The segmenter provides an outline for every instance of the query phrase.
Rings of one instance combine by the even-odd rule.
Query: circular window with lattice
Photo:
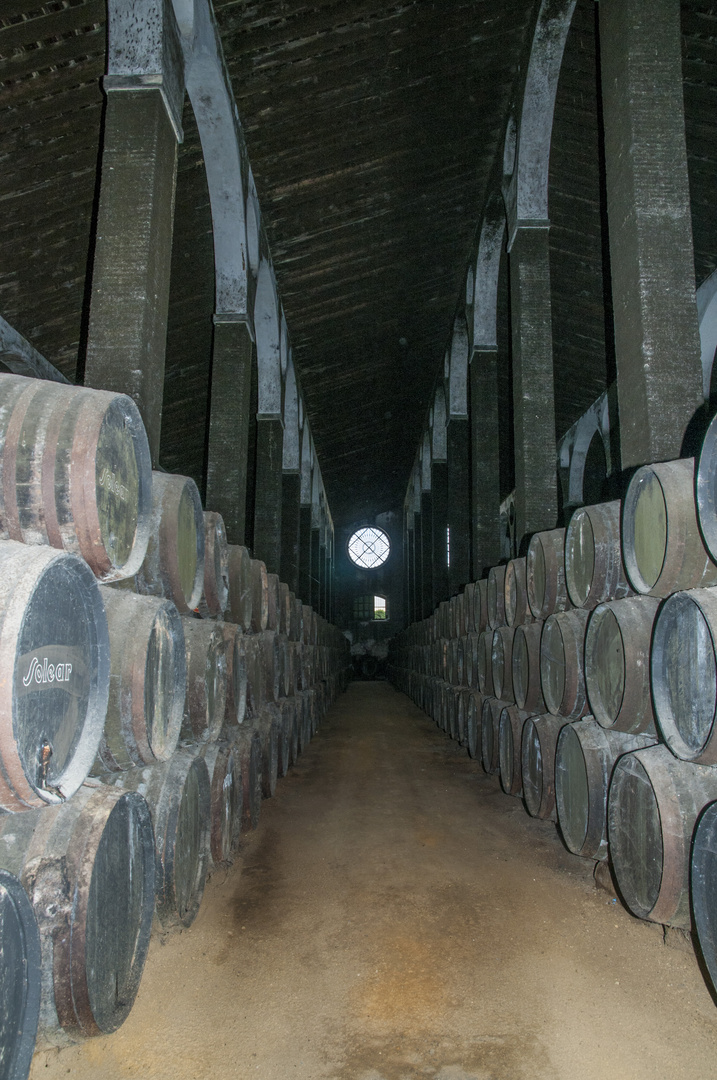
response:
[[[383,530],[373,527],[364,527],[354,532],[348,542],[348,554],[352,561],[359,567],[371,569],[381,566],[387,559],[390,553],[390,542],[388,536]]]

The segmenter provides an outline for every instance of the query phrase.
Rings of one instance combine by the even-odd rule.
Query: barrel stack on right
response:
[[[507,795],[521,798],[530,816],[555,821],[565,846],[577,856],[608,863],[620,900],[635,916],[691,932],[717,989],[717,417],[708,429],[699,457],[643,466],[633,474],[623,499],[577,508],[567,527],[533,535],[526,556],[496,567],[393,640],[390,669],[392,680],[498,779]]]

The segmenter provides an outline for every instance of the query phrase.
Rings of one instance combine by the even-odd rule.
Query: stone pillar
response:
[[[107,77],[104,84],[107,94],[100,191],[84,378],[86,386],[128,394],[136,402],[147,430],[153,465],[158,465],[162,407],[178,139],[181,134],[168,110],[165,95],[160,87],[126,88]]]
[[[614,317],[621,455],[623,468],[679,457],[687,425],[703,403],[700,346],[694,284],[694,267],[684,121],[679,0],[600,0],[599,15],[608,214]]]
[[[218,314],[214,318],[214,335],[212,359],[210,417],[208,438],[206,500],[207,507],[221,514],[225,523],[228,541],[232,544],[246,545],[246,504],[253,351],[254,347],[247,323],[231,316]]]
[[[470,392],[472,524],[472,571],[475,578],[481,578],[485,570],[500,562],[500,480],[497,364],[498,353],[497,348],[473,351],[470,366]]]
[[[283,452],[283,423],[279,417],[258,414],[257,422],[256,462],[253,545],[255,557],[264,561],[269,572],[279,574],[281,565],[282,472]]]
[[[519,226],[510,249],[510,278],[512,338],[516,509],[516,533],[519,549],[525,538],[537,531],[555,528],[557,518],[557,481],[549,249],[547,221],[541,227]]]
[[[470,580],[471,544],[470,495],[471,486],[470,453],[470,432],[468,419],[463,417],[450,417],[447,427],[447,460],[448,468],[447,521],[450,532],[450,565],[448,569],[448,587],[449,595],[455,594]]]
[[[282,479],[281,551],[281,580],[286,583],[291,591],[299,595],[300,531],[300,489],[301,481],[300,474],[284,472]]]

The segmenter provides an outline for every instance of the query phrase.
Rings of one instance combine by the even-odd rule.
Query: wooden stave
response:
[[[280,612],[280,582],[277,574],[267,572],[267,624],[266,629],[276,632],[279,630]]]
[[[0,697],[0,807],[13,812],[39,807],[69,798],[85,780],[95,759],[103,728],[109,694],[110,650],[106,615],[98,583],[88,566],[78,555],[48,547],[30,546],[10,541],[0,541],[0,687],[7,692]],[[72,743],[76,745],[76,751],[66,759],[59,774],[50,767],[43,787],[37,768],[38,756],[32,755],[32,778],[28,771],[30,764],[29,754],[17,742],[17,731],[25,729],[26,721],[17,717],[17,702],[14,689],[18,677],[23,682],[32,676],[34,660],[30,660],[26,674],[22,679],[21,661],[27,656],[62,647],[65,662],[74,648],[67,642],[61,646],[46,644],[20,656],[15,653],[22,647],[23,635],[29,628],[33,600],[57,579],[59,589],[58,608],[66,616],[71,600],[87,618],[85,626],[88,638],[90,677],[84,721]],[[41,730],[35,740],[39,749],[42,738],[53,744],[52,732],[47,728],[49,706],[43,701]],[[41,655],[35,668],[35,680],[44,660]],[[41,637],[45,635],[46,619],[43,615]],[[73,585],[74,594],[67,587],[68,581]],[[76,610],[73,625],[79,624]]]
[[[228,594],[227,619],[237,625],[246,633],[252,629],[251,557],[246,547],[229,544],[227,548],[229,593]]]
[[[705,545],[699,527],[694,493],[695,463],[693,458],[642,466],[632,477],[624,500],[622,537],[625,568],[629,581],[637,593],[664,598],[674,592],[717,585],[717,565],[713,562]],[[643,577],[635,555],[635,513],[642,485],[650,481],[653,476],[659,484],[665,508],[666,544],[660,572],[653,585]]]
[[[714,857],[717,847],[715,840],[715,820],[717,809],[717,803],[713,802],[707,805],[699,817],[693,838],[690,871],[690,886],[694,924],[700,951],[714,988],[717,987],[717,935],[714,923],[714,914],[717,909],[715,902],[715,873],[717,869],[717,863]]]
[[[528,602],[526,575],[526,557],[521,557],[509,561],[506,567],[504,582],[504,606],[507,625],[513,627],[526,623],[532,622],[534,618]]]
[[[574,513],[566,530],[565,543],[565,573],[566,585],[571,602],[576,607],[592,610],[601,603],[634,595],[634,591],[628,582],[623,563],[621,539],[621,500],[612,501],[578,508]],[[579,585],[577,572],[581,560],[575,554],[583,521],[589,524],[593,538],[593,568],[590,585],[587,590]]]
[[[590,711],[596,721],[607,729],[638,734],[643,733],[654,734],[656,730],[650,679],[650,659],[654,625],[661,602],[655,598],[644,596],[634,596],[601,604],[592,612],[586,628],[584,658],[585,683]],[[623,690],[620,708],[613,718],[606,708],[599,686],[600,665],[596,658],[597,640],[601,622],[608,613],[613,616],[619,628],[622,640],[629,643],[631,654],[629,664],[626,657],[623,663]]]
[[[494,694],[500,699],[510,702],[515,700],[514,696],[512,678],[512,646],[514,634],[514,628],[509,626],[503,626],[494,630],[491,653],[491,660],[492,682]]]
[[[478,646],[478,683],[480,691],[484,696],[493,696],[492,661],[492,648],[493,630],[487,629],[481,633]]]
[[[291,593],[287,584],[283,582],[279,582],[279,618],[278,627],[279,631],[287,637],[290,635],[293,593]]]
[[[135,402],[124,395],[3,373],[0,379],[0,536],[25,543],[47,545],[81,555],[99,580],[110,581],[132,577],[142,564],[150,532],[152,473],[147,435]],[[136,512],[130,510],[130,520],[135,518],[133,539],[126,557],[118,561],[112,556],[111,545],[101,540],[105,529],[97,496],[98,487],[116,494],[116,470],[112,469],[109,486],[104,483],[107,465],[99,478],[97,457],[105,424],[129,431],[137,482]],[[27,458],[16,451],[22,443],[28,450]]]
[[[275,703],[266,703],[257,721],[256,729],[260,735],[262,743],[262,797],[265,799],[274,797],[279,773],[279,747],[282,735],[281,713]]]
[[[7,1080],[27,1080],[35,1046],[39,1019],[42,973],[40,936],[34,909],[19,879],[15,874],[0,868],[0,1074]]]
[[[213,621],[206,621],[185,616],[184,624],[187,682],[183,719],[180,735],[181,740],[200,742],[213,742],[218,738],[225,719],[226,703],[226,648],[224,636],[221,626]]]
[[[588,703],[585,685],[583,656],[585,631],[589,615],[583,608],[555,613],[547,618],[542,630],[540,663],[542,692],[548,712],[570,719],[577,719],[588,713]],[[548,652],[550,641],[554,639],[557,626],[563,659],[564,677],[556,694],[552,688],[550,676],[557,666]]]
[[[116,772],[169,759],[176,748],[182,724],[186,691],[186,656],[183,623],[172,601],[101,587],[110,638],[110,692],[104,728],[92,772],[96,774],[105,771]],[[173,691],[166,730],[162,739],[154,738],[154,709],[149,709],[147,699],[147,669],[149,646],[157,628],[174,643],[168,658],[173,673],[170,681]]]
[[[225,525],[221,514],[210,510],[203,513],[205,538],[205,552],[203,586],[202,596],[198,608],[203,617],[223,618],[229,602],[229,553]]]
[[[258,826],[261,808],[263,784],[262,777],[262,763],[263,751],[261,735],[254,726],[244,723],[237,734],[236,744],[238,748],[243,790],[242,831],[254,831]]]
[[[481,749],[481,724],[483,701],[483,695],[476,691],[471,691],[468,701],[468,707],[466,715],[466,746],[469,756],[473,759],[477,758]]]
[[[695,824],[704,808],[717,797],[717,769],[679,760],[662,743],[621,756],[615,767],[608,797],[608,832],[611,861],[620,895],[628,908],[638,917],[667,925],[691,929],[689,885],[690,853]],[[619,804],[623,779],[636,768],[636,764],[646,775],[657,808],[663,854],[661,880],[651,907],[639,902],[632,893],[626,870],[634,868],[636,844],[630,843],[629,867],[623,864],[619,841],[620,829],[630,818]],[[653,901],[652,894],[646,901]]]
[[[531,816],[546,820],[556,821],[555,792],[555,752],[559,730],[571,721],[566,718],[548,713],[540,716],[528,717],[524,723],[521,748],[521,772],[523,783],[523,798],[527,811]],[[531,760],[531,748],[537,746],[539,754]]]
[[[492,696],[485,696],[483,700],[481,720],[481,759],[484,771],[490,775],[498,773],[500,768],[499,753],[499,734],[500,716],[503,709],[510,705],[510,702],[500,700]]]
[[[598,861],[604,860],[608,856],[607,807],[609,784],[615,764],[623,754],[655,744],[656,740],[653,736],[635,734],[602,728],[590,715],[569,724],[560,730],[556,747],[555,768],[555,796],[558,827],[566,847],[573,854]],[[571,816],[566,806],[566,744],[574,733],[583,755],[587,790],[587,802],[585,818],[585,828],[578,843],[573,834],[574,830],[569,824]]]
[[[655,721],[664,740],[674,755],[683,760],[711,766],[717,764],[717,710],[714,704],[717,689],[717,588],[698,588],[673,594],[660,605],[655,618],[650,655],[650,671]],[[700,697],[706,703],[711,716],[708,730],[699,747],[690,744],[685,737],[678,716],[669,699],[665,672],[666,640],[675,611],[681,608],[698,613],[702,624],[706,627],[705,642],[711,661],[710,667],[704,662],[697,662],[696,680],[700,685]],[[680,635],[676,664],[684,674],[689,656],[684,633]],[[697,702],[686,703],[682,712],[694,716]],[[708,670],[712,673],[711,684],[705,685]]]
[[[565,579],[564,550],[565,529],[560,528],[534,534],[530,541],[526,558],[526,586],[530,610],[536,619],[545,620],[550,615],[560,611],[569,610],[572,606],[567,590]],[[541,585],[542,573],[541,566],[544,570],[544,580],[542,590]]]
[[[196,917],[202,900],[210,858],[211,791],[209,773],[202,752],[195,746],[179,747],[170,760],[127,772],[116,783],[126,790],[136,791],[143,795],[149,805],[154,831],[157,874],[155,896],[157,917],[164,928],[189,927]],[[180,826],[183,819],[195,826],[191,847],[197,848],[191,873],[182,875],[184,855],[177,847],[178,838],[184,839],[187,831]],[[193,812],[188,798],[196,797],[198,809]]]
[[[501,626],[506,625],[505,598],[505,577],[506,569],[505,565],[496,565],[489,570],[487,585],[487,625],[494,630]]]
[[[119,791],[99,784],[82,788],[66,803],[0,819],[0,864],[20,878],[37,918],[41,955],[41,985],[37,1041],[39,1047],[64,1046],[117,1030],[130,1012],[138,990],[148,950],[155,899],[156,870],[151,810],[142,795],[121,787]],[[131,854],[143,857],[142,864],[132,877],[143,884],[139,915],[134,928],[134,943],[125,952],[124,960],[129,961],[121,1002],[113,991],[108,1014],[89,989],[93,965],[87,954],[92,944],[92,901],[97,883],[105,884],[104,874],[95,875],[95,869],[114,814],[128,809],[139,830]],[[117,930],[128,907],[120,901],[116,914],[100,922],[99,929]],[[121,886],[127,878],[120,872],[108,896],[122,900]],[[106,957],[109,949],[100,949],[96,954]]]
[[[501,786],[506,794],[520,798],[523,796],[521,763],[522,747],[522,734],[523,726],[530,714],[519,708],[515,703],[507,706],[501,711],[499,723],[499,769]]]
[[[247,657],[244,636],[238,626],[229,622],[219,622],[225,644],[226,674],[225,716],[224,721],[225,726],[232,727],[242,724],[246,715],[248,691],[247,686],[248,676]]]
[[[212,867],[227,866],[231,861],[231,857],[238,845],[242,819],[243,801],[243,786],[237,750],[235,744],[236,733],[228,729],[226,739],[204,745],[201,752],[207,766],[210,784],[210,859]]]
[[[259,657],[258,670],[263,681],[262,700],[268,703],[276,702],[282,695],[282,685],[283,679],[281,649],[279,638],[275,631],[268,630],[253,635],[255,648]]]
[[[539,714],[546,712],[540,677],[540,641],[544,623],[540,619],[532,622],[519,625],[515,629],[511,654],[512,684],[516,703],[518,707],[530,713]],[[527,680],[519,666],[523,655],[527,656],[528,666]],[[525,653],[521,644],[522,639],[525,644]]]
[[[695,493],[699,525],[705,544],[713,559],[717,562],[717,501],[715,497],[715,487],[717,479],[717,456],[716,452],[717,426],[713,417],[703,439],[696,471]]]
[[[150,535],[144,560],[136,576],[137,591],[143,594],[158,596],[172,600],[181,614],[186,614],[197,608],[202,594],[204,578],[204,521],[200,495],[196,483],[189,477],[155,471],[152,475],[152,507],[150,523]],[[183,506],[192,511],[193,530],[188,534],[186,545],[180,542],[180,510]],[[187,563],[181,565],[182,551],[190,553]]]

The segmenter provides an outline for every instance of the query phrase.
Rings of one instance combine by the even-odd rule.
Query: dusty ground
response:
[[[134,1011],[119,1032],[67,1050],[35,1054],[31,1079],[78,1078],[169,1080],[402,1080],[419,1076],[444,1080],[704,1080],[717,1076],[717,1012],[693,954],[664,945],[660,928],[635,920],[591,881],[592,864],[566,854],[552,824],[535,821],[403,696],[384,683],[357,683],[334,706],[304,757],[264,806],[259,830],[245,840],[235,867],[211,880],[194,927],[153,942]]]

